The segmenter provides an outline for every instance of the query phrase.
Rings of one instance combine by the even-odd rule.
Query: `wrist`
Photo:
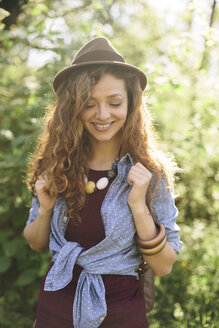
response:
[[[134,216],[135,215],[142,215],[146,213],[150,214],[150,212],[146,204],[145,205],[145,201],[141,202],[140,202],[130,205],[129,205]]]
[[[38,211],[38,215],[45,217],[46,215],[46,217],[50,217],[52,215],[53,209],[54,208],[50,209],[46,209],[40,206]]]

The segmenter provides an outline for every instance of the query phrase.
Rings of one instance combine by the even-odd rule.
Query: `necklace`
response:
[[[114,163],[113,161],[112,167],[111,169],[107,171],[107,177],[103,177],[99,179],[96,183],[93,181],[88,181],[88,179],[85,175],[85,190],[87,194],[91,194],[98,190],[102,190],[106,188],[109,183],[109,181],[115,177],[117,172],[118,158]]]

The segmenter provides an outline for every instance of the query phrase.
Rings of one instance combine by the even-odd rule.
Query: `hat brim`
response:
[[[80,67],[87,66],[107,64],[110,65],[124,67],[133,71],[137,73],[140,83],[142,90],[144,90],[147,84],[147,78],[144,72],[140,69],[133,65],[125,63],[114,61],[91,61],[93,62],[88,62],[76,64],[66,67],[56,74],[53,81],[53,88],[56,94],[57,92],[58,86],[62,80],[66,78]]]

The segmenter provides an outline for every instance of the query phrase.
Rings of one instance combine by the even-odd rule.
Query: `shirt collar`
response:
[[[125,155],[120,159],[119,164],[123,164],[127,163],[128,164],[135,165],[135,162],[133,158],[130,153],[126,153],[126,155]]]

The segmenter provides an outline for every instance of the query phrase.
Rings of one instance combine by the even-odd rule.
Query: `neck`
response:
[[[91,142],[91,144],[90,153],[88,159],[88,167],[95,170],[106,170],[111,169],[112,164],[116,159],[119,154],[120,150],[120,143],[115,144],[111,142],[96,142],[95,140]]]

